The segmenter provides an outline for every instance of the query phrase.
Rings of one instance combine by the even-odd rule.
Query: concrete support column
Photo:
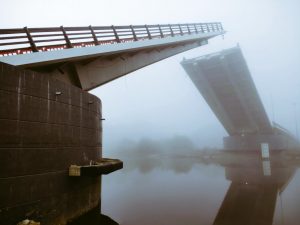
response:
[[[0,224],[15,224],[21,220],[31,218],[44,224],[64,224],[69,219],[79,215],[98,205],[100,196],[100,178],[73,179],[68,176],[68,169],[71,164],[83,165],[102,156],[101,100],[96,97],[80,89],[51,78],[46,75],[26,70],[17,69],[12,66],[0,63],[0,185],[1,189],[0,196]]]

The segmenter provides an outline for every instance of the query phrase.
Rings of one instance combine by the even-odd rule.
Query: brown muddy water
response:
[[[124,162],[124,169],[102,178],[102,187],[101,214],[99,209],[74,222],[75,225],[83,224],[90,225],[98,224],[147,225],[249,225],[300,225],[300,179],[299,160],[295,160],[296,156],[285,156],[281,154],[271,155],[271,160],[262,160],[259,154],[231,154],[209,154],[200,156],[172,155],[155,154],[133,158],[128,157],[123,158]]]

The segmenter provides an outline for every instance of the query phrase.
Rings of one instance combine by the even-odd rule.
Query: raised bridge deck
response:
[[[33,70],[44,73],[85,90],[89,90],[146,66],[174,55],[200,46],[206,44],[209,39],[225,33],[221,23],[197,23],[195,24],[171,24],[149,25],[122,26],[68,27],[40,28],[4,29],[0,29],[0,61],[12,65]]]
[[[211,54],[196,58],[182,61],[182,65],[187,72],[193,82],[207,102],[224,127],[230,135],[261,133],[272,133],[272,127],[256,89],[245,60],[239,47],[228,49],[217,53]]]

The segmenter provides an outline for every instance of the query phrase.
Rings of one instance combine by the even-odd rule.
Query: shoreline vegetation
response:
[[[207,165],[213,165],[225,167],[230,166],[248,166],[261,164],[262,160],[260,151],[234,151],[215,149],[202,149],[198,150],[185,152],[176,152],[172,153],[171,151],[165,152],[154,152],[134,154],[135,153],[124,152],[118,156],[124,161],[124,172],[137,169],[144,174],[156,169],[171,170],[177,173],[186,173],[190,171],[192,167],[198,164]],[[270,151],[270,160],[273,165],[277,167],[300,167],[300,150],[284,150],[280,151]]]

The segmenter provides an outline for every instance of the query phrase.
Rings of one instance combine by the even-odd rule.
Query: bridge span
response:
[[[220,23],[198,23],[194,24],[172,24],[150,25],[120,26],[59,27],[47,28],[0,29],[0,61],[12,65],[40,72],[78,87],[84,90],[89,90],[146,66],[179,53],[195,48],[208,43],[208,39],[226,33]]]

